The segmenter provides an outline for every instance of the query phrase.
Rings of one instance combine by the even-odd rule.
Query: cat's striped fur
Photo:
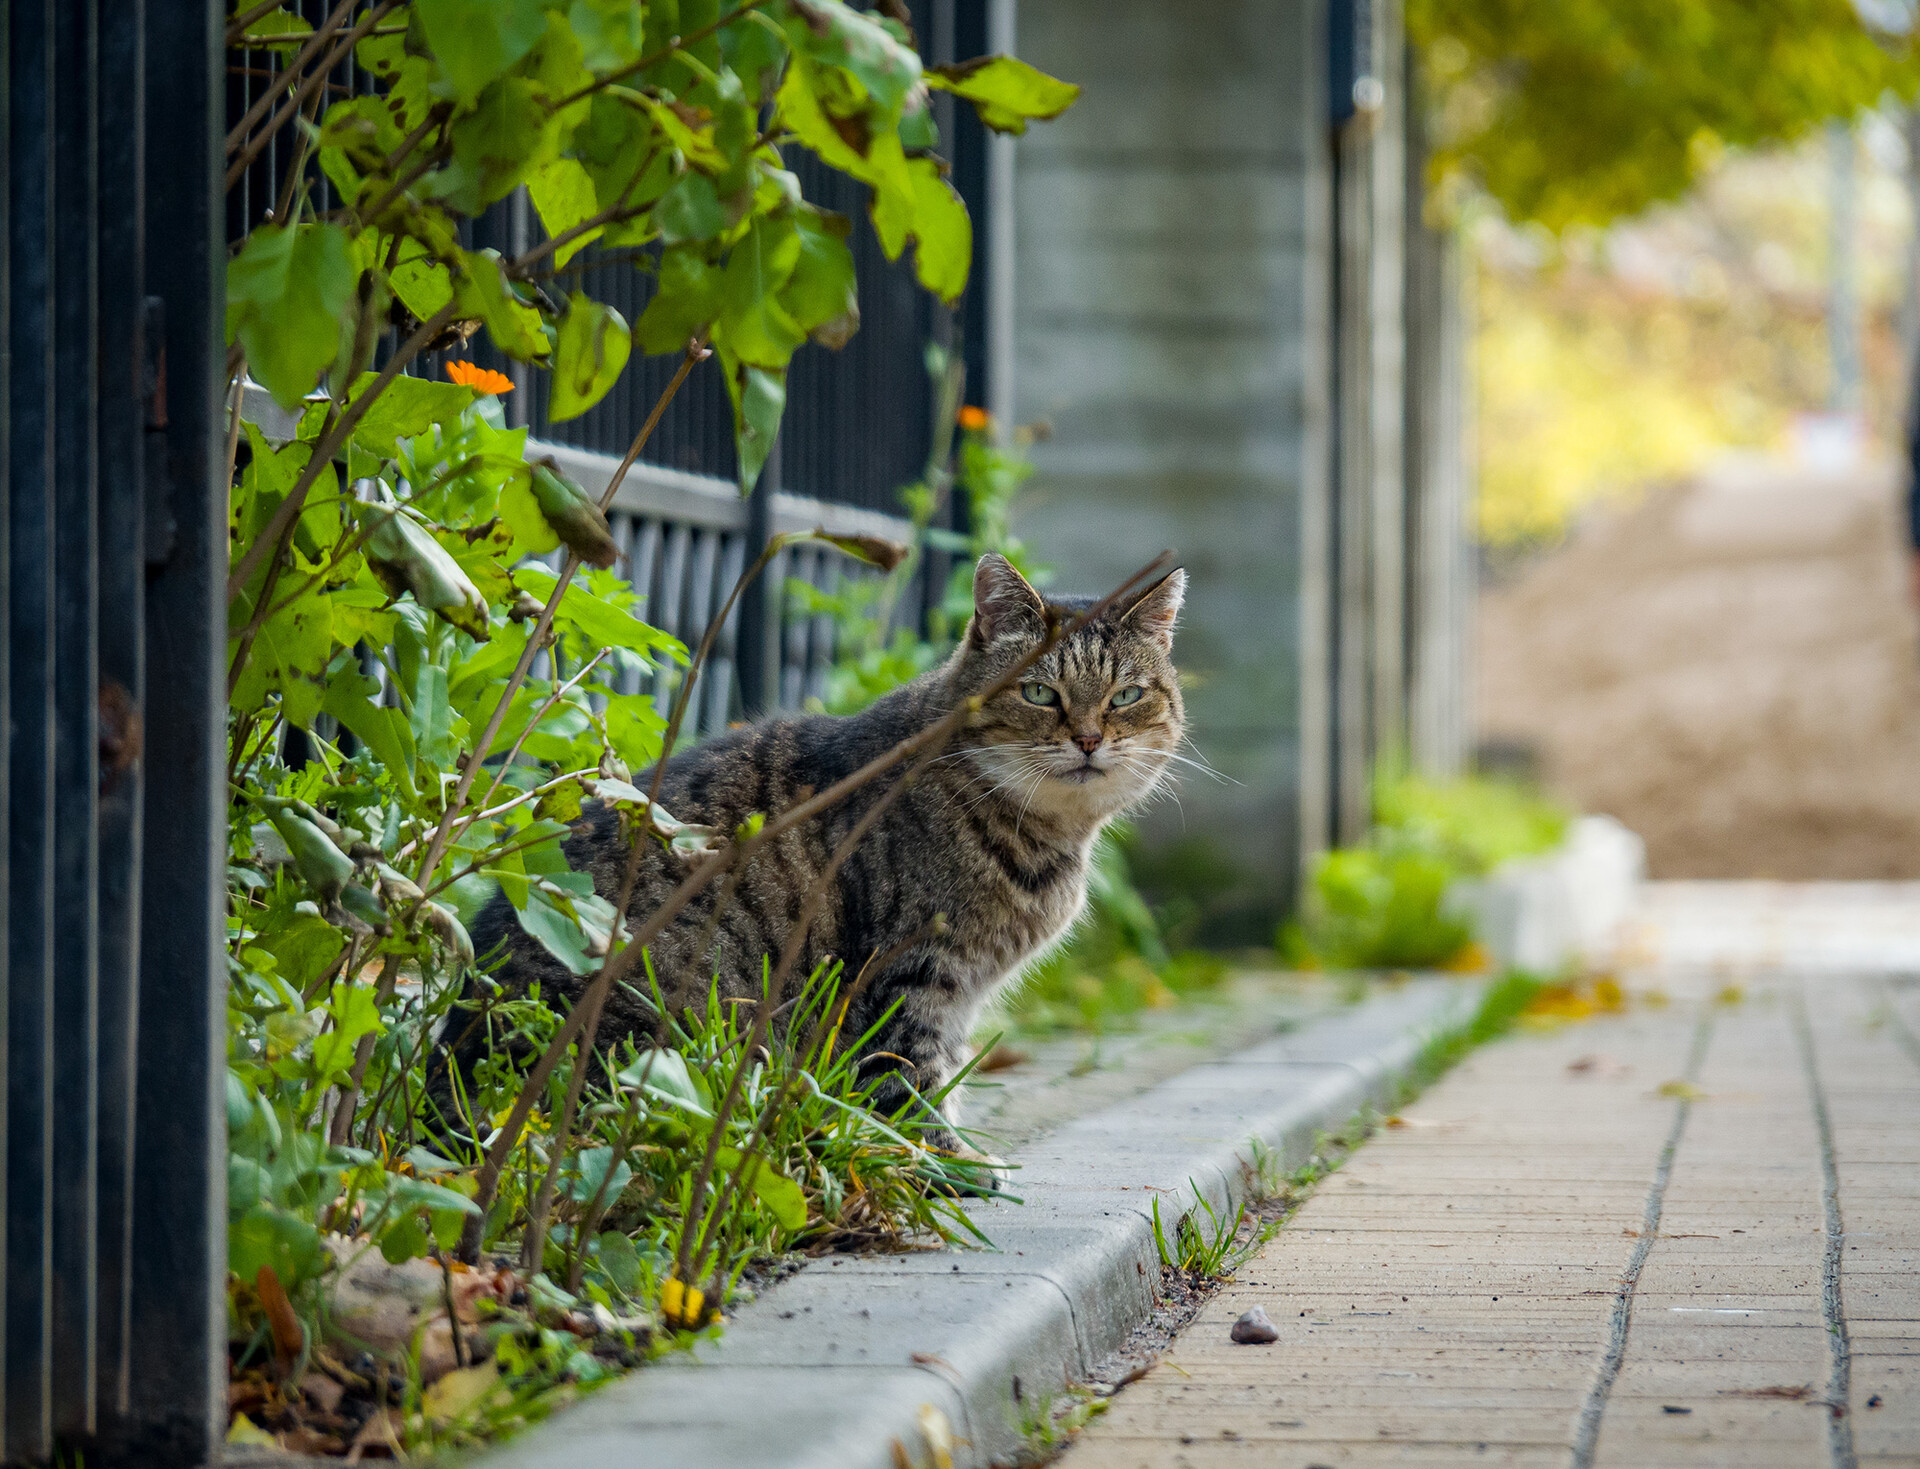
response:
[[[958,737],[902,792],[841,868],[793,973],[795,986],[829,957],[843,962],[848,984],[873,957],[907,946],[868,981],[842,1034],[859,1036],[897,1000],[901,1005],[872,1046],[875,1067],[904,1068],[923,1095],[938,1090],[963,1061],[969,1033],[987,997],[1066,931],[1083,907],[1088,849],[1104,822],[1144,799],[1164,777],[1183,732],[1183,708],[1170,650],[1185,577],[1178,570],[1138,597],[1089,621],[1040,658],[1017,685],[988,702]],[[990,686],[1045,639],[1046,603],[1007,561],[989,554],[975,568],[975,616],[949,661],[856,715],[779,717],[739,729],[668,760],[660,801],[676,818],[731,832],[754,813],[775,813],[830,785]],[[716,973],[722,995],[755,994],[766,956],[778,957],[814,880],[847,830],[904,775],[898,766],[813,821],[780,837],[737,876],[708,889],[650,946],[651,965],[670,1006],[703,1004]],[[543,997],[570,1004],[584,985],[520,929],[511,907],[498,895],[474,926],[479,951],[505,950],[497,976],[511,993],[539,981]],[[609,898],[617,897],[628,852],[613,814],[590,804],[566,844],[567,860]],[[630,912],[635,927],[686,874],[686,861],[650,841]],[[656,1029],[656,1017],[632,994],[614,993],[603,1014],[599,1041]],[[1053,605],[1083,611],[1091,599],[1065,599]]]

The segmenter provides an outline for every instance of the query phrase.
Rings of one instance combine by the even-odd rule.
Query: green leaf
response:
[[[742,493],[748,492],[757,480],[778,434],[786,399],[785,372],[764,369],[731,359],[730,354],[722,352],[730,397],[735,412],[737,457]]]
[[[755,367],[783,370],[807,334],[779,303],[778,294],[791,277],[802,253],[799,232],[790,221],[755,219],[747,234],[730,253],[721,283],[722,310],[713,330],[715,343],[737,359]]]
[[[655,354],[684,351],[690,338],[708,329],[720,310],[722,272],[691,248],[670,248],[663,252],[659,268],[659,289],[634,325],[634,339],[644,353]]]
[[[434,1243],[421,1217],[416,1211],[402,1216],[382,1231],[379,1238],[380,1252],[390,1265],[398,1265],[427,1254]]]
[[[850,72],[885,111],[897,115],[921,77],[920,57],[877,20],[835,0],[791,0],[786,27],[791,45],[817,62]]]
[[[562,542],[586,563],[604,570],[613,567],[620,553],[600,505],[577,483],[560,471],[552,456],[546,456],[530,464],[532,491],[542,514]]]
[[[568,913],[545,886],[537,883],[530,888],[526,904],[516,911],[520,926],[576,976],[584,976],[599,969],[606,957],[604,947],[597,954],[589,951],[594,939],[583,929],[580,918]],[[615,916],[612,904],[597,896],[572,898],[571,905],[579,915],[610,924]]]
[[[447,670],[438,664],[422,661],[413,684],[410,726],[416,748],[435,765],[445,767],[453,758],[452,718],[448,694]]]
[[[426,255],[418,241],[409,238],[402,245],[401,258],[389,276],[389,284],[394,294],[414,317],[423,322],[430,319],[452,300],[454,292],[452,277],[447,265]]]
[[[915,269],[920,283],[951,307],[965,290],[972,256],[972,226],[964,204],[931,159],[913,159],[908,166],[913,186],[914,201]]]
[[[244,48],[252,51],[264,43],[265,48],[290,53],[298,49],[312,33],[312,26],[306,20],[283,9],[276,9],[256,19],[247,26],[245,33],[247,40],[256,44]]]
[[[567,13],[568,22],[581,47],[583,65],[597,71],[607,71],[625,66],[641,57],[644,43],[643,7],[628,0],[574,0]]]
[[[625,1160],[615,1161],[615,1150],[608,1145],[583,1150],[577,1157],[574,1173],[566,1180],[563,1191],[568,1198],[585,1206],[599,1194],[604,1203],[611,1203],[634,1175]]]
[[[654,1049],[642,1053],[636,1061],[620,1072],[617,1079],[623,1086],[640,1087],[648,1096],[689,1112],[702,1119],[710,1119],[713,1100],[701,1078],[689,1068],[682,1053],[666,1049]]]
[[[527,181],[528,193],[549,237],[556,238],[591,218],[599,209],[594,183],[584,167],[576,158],[562,157],[546,163],[532,173]],[[554,267],[564,266],[571,258],[598,238],[603,231],[596,228],[579,236],[553,253]]]
[[[484,88],[519,62],[540,40],[546,29],[545,7],[540,0],[415,0],[414,11],[424,36],[461,104],[471,108]]]
[[[783,1228],[791,1233],[804,1229],[809,1218],[804,1192],[793,1180],[776,1171],[757,1155],[744,1165],[752,1170],[746,1184]],[[716,1158],[718,1165],[729,1172],[739,1172],[743,1167],[743,1154],[731,1147],[721,1147]]]
[[[228,1268],[243,1281],[252,1284],[263,1266],[271,1267],[284,1287],[290,1291],[323,1273],[332,1261],[317,1229],[310,1223],[263,1201],[247,1211],[227,1226]]]
[[[365,542],[365,557],[395,597],[409,591],[421,606],[431,610],[479,641],[490,635],[486,600],[469,576],[442,544],[405,509],[370,505],[365,512],[376,519],[376,527]]]
[[[571,149],[591,180],[596,198],[610,205],[624,197],[629,207],[643,207],[654,201],[672,180],[671,149],[665,148],[642,97],[626,88],[612,85],[593,95],[586,118],[573,131]],[[635,175],[652,168],[654,175],[635,184]]]
[[[877,182],[877,172],[868,159],[866,146],[858,147],[834,125],[822,105],[820,90],[826,78],[807,62],[802,54],[793,54],[776,100],[779,120],[828,166],[867,183]],[[863,120],[858,126],[847,130],[862,141],[869,132]]]
[[[549,418],[556,422],[575,418],[601,400],[617,381],[631,353],[632,337],[625,320],[613,309],[576,291],[568,297],[569,311],[560,324],[553,360]]]
[[[411,727],[400,709],[377,706],[373,701],[381,686],[350,661],[330,678],[322,711],[330,715],[355,736],[394,779],[410,802],[416,797],[413,775],[415,750]]]
[[[670,186],[653,207],[652,221],[667,244],[711,239],[725,228],[726,220],[713,180],[703,173],[690,169]]]
[[[843,347],[858,328],[860,319],[854,261],[845,241],[850,223],[844,216],[804,210],[795,215],[796,233],[800,248],[793,272],[779,293],[781,303],[798,328],[820,344],[836,351]]]
[[[287,720],[301,728],[309,728],[324,699],[323,675],[334,651],[332,604],[325,592],[304,593],[267,618],[259,630],[235,688],[232,703],[236,709],[249,710],[261,707],[270,692],[279,692]]]
[[[534,81],[511,77],[487,89],[479,108],[457,120],[450,129],[453,151],[452,165],[433,176],[432,191],[458,212],[475,214],[512,191],[529,172],[554,158],[559,150],[560,127],[548,108],[543,91]]]
[[[358,1043],[362,1036],[384,1034],[386,1027],[380,1016],[373,988],[348,978],[336,982],[325,1008],[334,1024],[314,1042],[312,1054],[313,1073],[316,1086],[328,1085],[351,1068]]]
[[[947,91],[973,102],[983,124],[994,130],[1017,135],[1024,133],[1029,119],[1049,120],[1059,116],[1077,99],[1082,88],[1052,77],[1025,62],[1010,56],[988,56],[952,65],[930,67],[925,74],[928,88]]]
[[[262,950],[274,958],[277,974],[297,991],[305,992],[330,968],[345,945],[345,937],[325,919],[309,913],[296,913],[253,939],[248,948]]]
[[[339,354],[343,317],[353,299],[358,276],[349,235],[338,225],[316,224],[287,229],[273,224],[257,227],[227,269],[227,341],[238,340],[246,351],[250,373],[286,408],[295,407]]]
[[[631,1239],[617,1231],[607,1231],[598,1235],[596,1254],[601,1270],[616,1288],[630,1297],[638,1292],[642,1283],[642,1274],[639,1256]]]
[[[506,355],[520,361],[544,358],[551,349],[539,312],[521,302],[508,285],[499,254],[491,250],[463,253],[455,295],[464,316],[483,319],[496,346]]]
[[[558,621],[582,634],[594,647],[616,647],[642,654],[665,653],[684,664],[688,659],[685,648],[676,638],[651,626],[625,610],[589,593],[577,581],[570,583],[555,614]],[[515,570],[514,580],[544,604],[550,597],[558,579],[544,568],[524,567]]]
[[[383,460],[398,454],[398,440],[420,435],[433,426],[454,424],[474,402],[474,390],[456,384],[400,375],[389,381],[356,427],[353,438],[361,448]],[[356,400],[377,381],[376,373],[363,373],[354,386],[349,401]]]
[[[498,502],[498,513],[513,532],[515,551],[527,555],[543,555],[558,548],[561,539],[543,513],[533,491],[530,472],[514,476],[502,488]]]
[[[660,756],[666,722],[649,694],[610,694],[601,717],[614,753],[633,770],[639,770],[652,763]]]

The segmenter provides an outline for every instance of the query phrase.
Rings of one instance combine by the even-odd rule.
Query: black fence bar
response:
[[[111,267],[98,273],[99,523],[124,540],[130,552],[103,557],[98,572],[99,751],[98,1008],[102,1017],[97,1055],[96,1178],[96,1415],[111,1417],[127,1410],[136,1060],[142,788],[136,773],[139,737],[134,717],[146,704],[142,603],[145,589],[143,470],[149,352],[162,344],[147,342],[140,188],[102,190],[98,202],[98,256]],[[129,6],[137,23],[102,27],[98,45],[98,168],[101,179],[140,180],[144,165],[144,52],[138,3]]]
[[[226,813],[224,777],[226,496],[222,410],[224,266],[220,155],[226,126],[220,76],[224,18],[219,0],[148,0],[146,19],[145,291],[163,302],[162,384],[145,422],[164,441],[164,484],[146,500],[172,523],[163,560],[147,564],[145,651],[148,682],[144,768],[154,774],[143,824],[131,1312],[130,1405],[121,1430],[130,1460],[188,1464],[216,1453],[225,1429],[225,1045],[224,892]]]
[[[55,332],[52,316],[54,0],[13,0],[9,10],[10,214],[9,636],[4,648],[10,685],[8,966],[6,1004],[7,1121],[5,1187],[5,1433],[8,1458],[41,1457],[51,1448],[50,1279],[51,1058],[53,899],[53,595],[52,404]]]
[[[94,1428],[95,1262],[96,1056],[98,1034],[98,663],[96,637],[100,554],[97,494],[97,136],[97,0],[64,0],[54,7],[54,272],[53,497],[54,581],[53,950],[50,1196],[50,1338],[51,1420],[54,1433],[71,1442]]]
[[[225,500],[219,428],[222,86],[218,0],[0,0],[5,53],[5,256],[0,262],[0,567],[0,744],[5,950],[0,992],[5,1067],[0,1277],[0,1461],[188,1465],[215,1458],[224,1424],[224,637]]]

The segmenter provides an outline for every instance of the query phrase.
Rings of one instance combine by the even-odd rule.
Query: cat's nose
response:
[[[1099,732],[1078,734],[1073,737],[1073,743],[1085,753],[1091,754],[1103,743],[1103,737]]]

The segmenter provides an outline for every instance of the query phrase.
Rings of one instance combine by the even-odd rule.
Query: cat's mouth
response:
[[[1082,784],[1105,776],[1107,772],[1089,762],[1057,774],[1055,778],[1072,784]]]

